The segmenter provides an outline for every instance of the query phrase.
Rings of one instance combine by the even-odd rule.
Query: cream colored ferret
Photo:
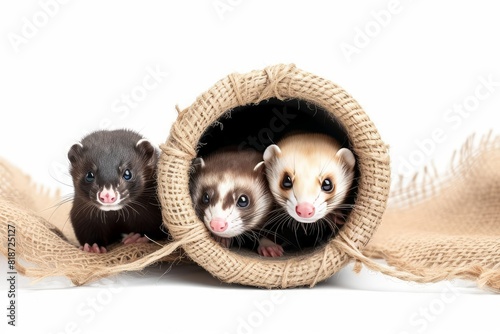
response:
[[[297,231],[301,225],[296,223],[308,224],[312,228],[316,228],[319,232],[321,227],[312,225],[327,223],[333,230],[335,224],[343,223],[334,212],[345,208],[346,196],[351,189],[354,177],[355,157],[349,149],[343,147],[334,139],[326,135],[311,133],[297,133],[286,137],[274,145],[267,147],[263,155],[269,187],[278,207],[286,211],[289,217],[283,218],[283,212],[277,219],[285,222],[294,232],[295,237],[301,239],[297,235]],[[269,243],[269,253],[282,253],[280,247]],[[308,246],[312,242],[297,240],[299,247]],[[269,256],[265,249],[260,255]],[[302,226],[305,232],[308,227]],[[316,244],[317,235],[313,240]],[[291,222],[290,217],[297,222]]]

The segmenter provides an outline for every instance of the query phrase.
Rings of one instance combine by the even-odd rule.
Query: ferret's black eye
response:
[[[238,199],[236,204],[237,204],[238,207],[246,208],[249,204],[249,200],[247,196],[245,195],[241,195]]]
[[[123,179],[126,179],[124,180],[129,181],[132,177],[132,172],[128,169],[126,169],[123,174]]]
[[[202,203],[207,204],[209,204],[210,200],[210,197],[208,193],[206,192],[205,192],[202,197]]]
[[[89,173],[88,171],[85,177],[85,181],[89,183],[93,182],[95,180],[95,176],[94,176],[93,172],[89,171]]]
[[[293,183],[291,177],[287,174],[285,174],[283,178],[282,183],[281,185],[283,189],[291,189],[293,187]]]
[[[332,182],[331,180],[327,178],[328,179],[323,180],[321,187],[322,190],[326,192],[330,192],[332,191],[334,187]]]

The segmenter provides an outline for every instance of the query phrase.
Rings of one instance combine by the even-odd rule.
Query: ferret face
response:
[[[72,176],[76,194],[81,198],[85,199],[103,211],[119,210],[136,201],[138,197],[155,191],[154,187],[148,184],[148,180],[154,177],[157,155],[155,149],[149,142],[123,130],[114,131],[102,131],[96,132],[84,138],[80,143],[73,145],[68,153],[68,157],[71,163],[70,172]]]
[[[264,219],[270,210],[272,203],[272,198],[269,193],[262,169],[252,170],[261,157],[257,154],[253,164],[246,164],[242,161],[237,162],[237,156],[233,159],[227,156],[223,158],[216,156],[204,160],[200,158],[195,161],[197,166],[191,180],[191,196],[196,213],[214,235],[224,238],[232,238],[258,227],[265,222]],[[228,165],[222,161],[228,158]]]
[[[302,223],[314,223],[341,206],[344,202],[347,194],[351,187],[354,175],[355,158],[351,151],[345,148],[340,149],[337,143],[327,136],[312,134],[302,134],[289,137],[278,145],[270,145],[264,153],[264,161],[270,189],[276,201],[291,217]]]

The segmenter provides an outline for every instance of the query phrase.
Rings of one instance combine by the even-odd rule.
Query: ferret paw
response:
[[[145,243],[149,242],[149,239],[146,237],[145,236],[141,237],[141,234],[137,233],[129,233],[128,235],[124,236],[123,240],[122,238],[122,243],[126,245],[126,244],[139,243]]]
[[[279,245],[275,245],[273,246],[260,246],[258,247],[258,251],[259,255],[266,257],[280,257],[282,256],[284,252],[283,248]]]
[[[231,238],[225,238],[217,236],[214,236],[214,238],[222,247],[229,248],[231,244]]]
[[[102,246],[100,248],[95,242],[92,246],[87,243],[83,244],[85,245],[79,247],[79,249],[85,252],[92,253],[100,254],[107,253],[107,249],[106,248]]]
[[[266,257],[281,257],[284,253],[283,247],[279,245],[266,238],[260,239],[260,243],[257,250],[259,255]]]

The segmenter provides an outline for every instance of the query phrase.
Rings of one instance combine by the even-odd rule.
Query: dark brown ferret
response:
[[[68,152],[68,157],[71,164],[70,171],[73,181],[75,191],[70,217],[76,236],[84,251],[96,253],[106,252],[106,247],[113,243],[120,241],[126,244],[136,242],[147,242],[148,238],[155,239],[161,239],[167,236],[162,227],[161,211],[157,195],[157,187],[156,176],[158,153],[151,143],[135,132],[130,130],[117,130],[111,131],[101,130],[92,133],[83,138],[80,143],[74,144]]]

